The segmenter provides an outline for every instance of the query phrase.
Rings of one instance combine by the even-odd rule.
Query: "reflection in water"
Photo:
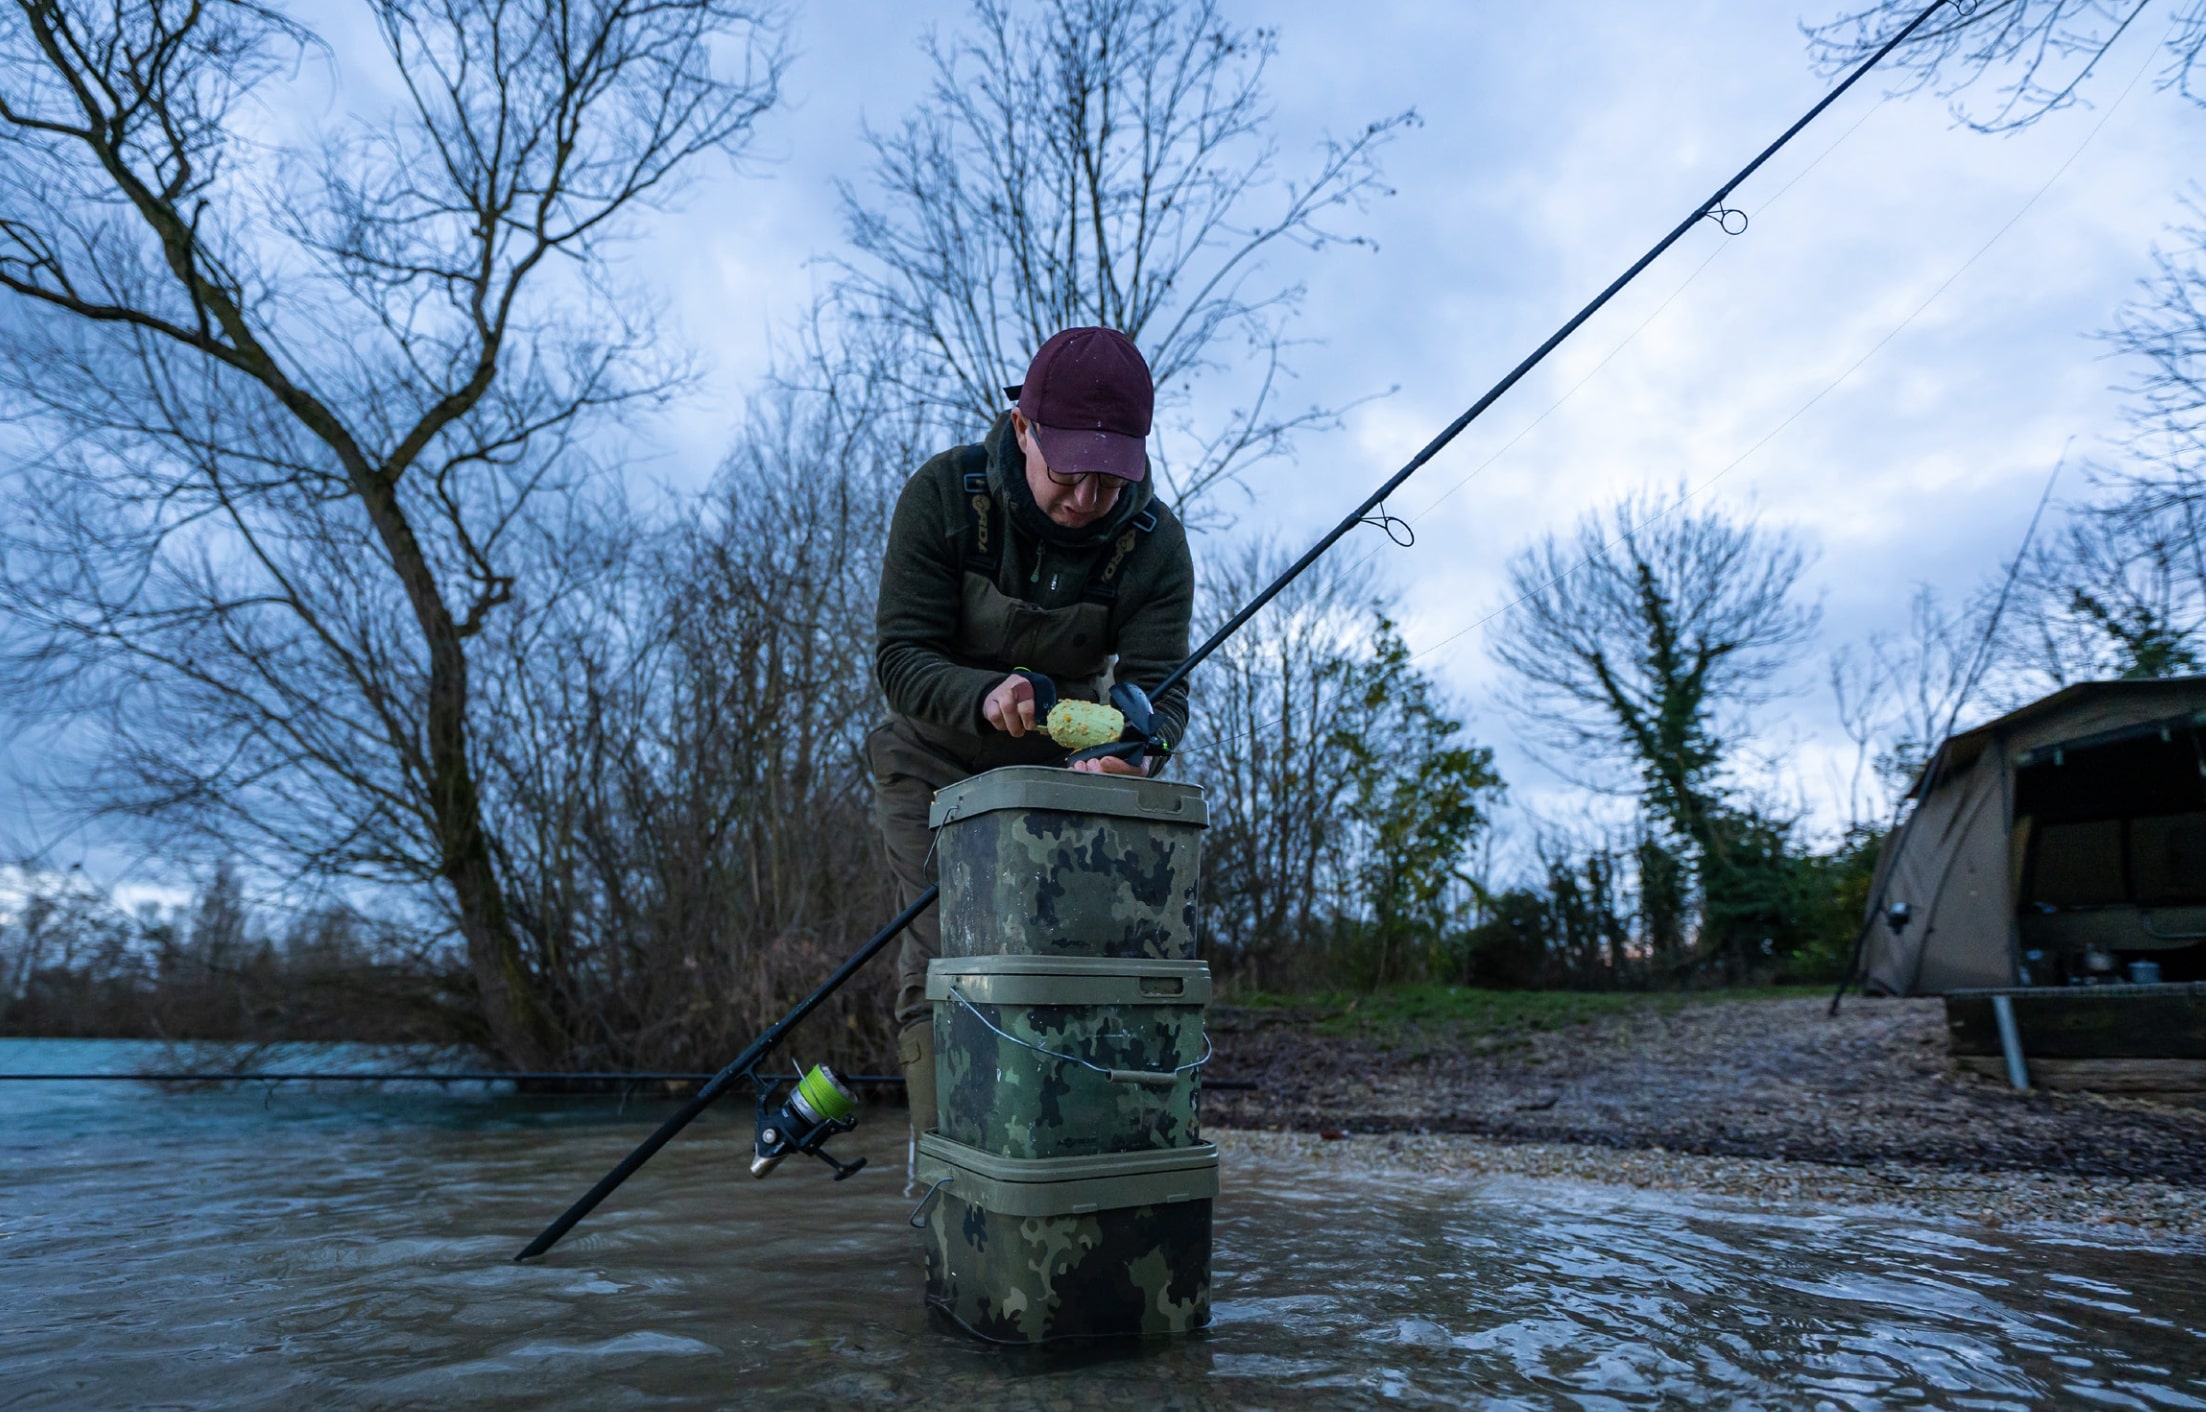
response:
[[[900,1112],[880,1110],[847,1142],[875,1165],[841,1186],[810,1162],[755,1183],[746,1176],[747,1116],[734,1105],[677,1142],[539,1265],[513,1266],[511,1253],[643,1135],[655,1112],[573,1100],[301,1090],[162,1096],[133,1085],[0,1088],[0,1407],[462,1403],[495,1406],[875,1404],[1063,1407],[1417,1404],[2015,1406],[2055,1403],[2206,1408],[2206,1286],[2195,1249],[2106,1245],[1900,1219],[1761,1212],[1583,1188],[1358,1180],[1230,1159],[1218,1215],[1214,1328],[1180,1345],[1028,1355],[987,1348],[930,1325],[921,1305],[917,1239],[905,1226]],[[124,1067],[144,1051],[119,1044],[0,1040],[0,1070]]]

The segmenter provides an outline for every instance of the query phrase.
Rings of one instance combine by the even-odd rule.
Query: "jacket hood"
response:
[[[1155,478],[1152,474],[1128,485],[1121,493],[1111,512],[1091,525],[1076,529],[1058,525],[1040,510],[1027,483],[1024,457],[1012,428],[1010,412],[1004,412],[997,420],[983,441],[988,457],[987,474],[992,488],[1005,503],[1013,520],[1028,534],[1059,548],[1077,550],[1094,548],[1109,542],[1150,505],[1155,497]]]

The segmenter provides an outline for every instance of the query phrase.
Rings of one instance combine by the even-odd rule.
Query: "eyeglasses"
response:
[[[1045,473],[1050,481],[1057,486],[1069,489],[1092,483],[1098,495],[1117,493],[1130,483],[1126,478],[1102,472],[1084,472],[1067,475],[1045,468]]]

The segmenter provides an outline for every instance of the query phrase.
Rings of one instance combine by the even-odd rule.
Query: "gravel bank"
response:
[[[1991,1227],[2052,1223],[2163,1238],[2206,1238],[2206,1198],[2198,1189],[2160,1182],[2078,1177],[2046,1172],[1971,1173],[1897,1163],[1868,1168],[1793,1161],[1692,1155],[1656,1149],[1633,1150],[1546,1143],[1511,1144],[1457,1134],[1393,1134],[1326,1140],[1314,1134],[1205,1129],[1229,1161],[1263,1161],[1326,1171],[1354,1170],[1461,1179],[1505,1178],[1615,1186],[1805,1206],[1868,1208],[1966,1220]]]
[[[1642,1005],[1553,1030],[1400,1029],[1380,1036],[1318,1034],[1315,1015],[1288,1010],[1213,1007],[1214,1077],[1256,1080],[1258,1091],[1205,1094],[1205,1126],[1235,1130],[1230,1141],[1311,1161],[1367,1160],[1391,1140],[1387,1158],[1434,1170],[1610,1181],[1740,1195],[1907,1206],[1998,1219],[2095,1220],[2102,1215],[2167,1232],[2198,1232],[2206,1199],[2206,1110],[2085,1094],[2020,1094],[1950,1063],[1940,1001],[1850,999],[1835,1022],[1819,1000],[1785,998]],[[1349,1142],[1321,1142],[1325,1131],[1352,1133]]]

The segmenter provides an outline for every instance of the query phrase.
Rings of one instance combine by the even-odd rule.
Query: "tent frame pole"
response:
[[[1998,1030],[2002,1053],[2009,1082],[2016,1091],[2028,1093],[2031,1087],[2012,996],[2001,993],[1990,998]]]

